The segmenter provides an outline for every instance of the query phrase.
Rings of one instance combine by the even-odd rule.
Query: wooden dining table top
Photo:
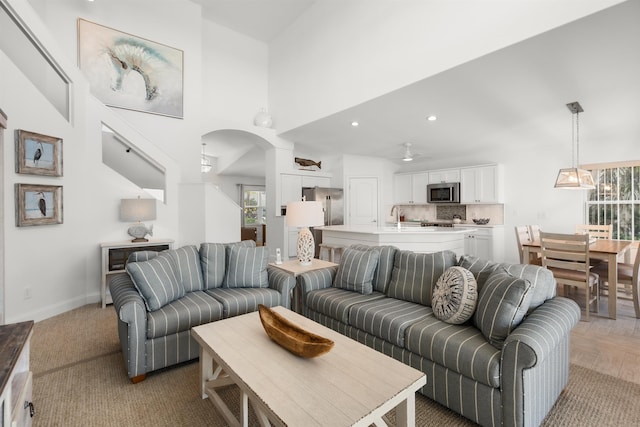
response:
[[[626,240],[608,239],[597,239],[589,245],[589,252],[612,254],[619,254],[625,251],[629,248],[633,241]],[[533,248],[540,248],[540,240],[535,240],[531,242],[523,242],[522,245],[527,246]]]

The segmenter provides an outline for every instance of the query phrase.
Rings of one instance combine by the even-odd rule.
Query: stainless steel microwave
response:
[[[459,181],[454,183],[447,183],[427,184],[427,203],[460,203],[460,185]]]

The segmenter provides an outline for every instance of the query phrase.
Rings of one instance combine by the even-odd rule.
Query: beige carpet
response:
[[[36,324],[31,347],[31,365],[34,376],[33,394],[36,411],[34,426],[223,426],[227,425],[208,400],[200,399],[198,381],[199,373],[197,361],[149,375],[144,382],[134,385],[127,378],[117,336],[115,311],[109,306],[103,310],[97,304],[83,307]],[[640,385],[619,380],[573,364],[570,373],[570,383],[545,421],[545,426],[640,426]],[[417,426],[468,426],[472,423],[421,395],[416,395]],[[238,408],[238,393],[236,387],[229,387],[224,396],[232,408]],[[393,410],[385,419],[394,426]]]

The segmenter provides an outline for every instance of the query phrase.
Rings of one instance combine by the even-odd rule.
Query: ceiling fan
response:
[[[406,142],[402,144],[405,148],[405,151],[403,157],[399,158],[403,161],[408,162],[413,160],[416,158],[420,157],[422,155],[419,153],[413,153],[411,152],[411,148],[412,144],[410,142]]]

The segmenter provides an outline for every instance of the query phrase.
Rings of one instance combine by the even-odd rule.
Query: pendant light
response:
[[[593,178],[590,172],[586,170],[578,168],[579,162],[579,113],[584,111],[579,102],[573,102],[566,105],[572,114],[572,167],[560,169],[554,188],[571,189],[595,189]]]
[[[201,168],[201,173],[207,173],[211,171],[212,167],[211,160],[205,156],[205,149],[206,143],[202,143],[202,147]]]

